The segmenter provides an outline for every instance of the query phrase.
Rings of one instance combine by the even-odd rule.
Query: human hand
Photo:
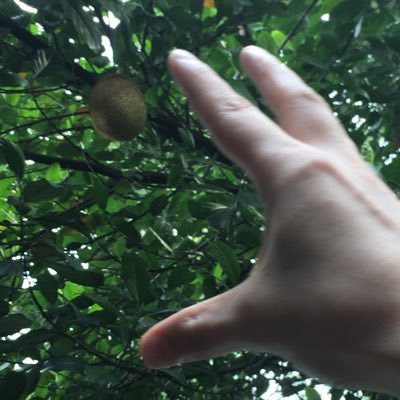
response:
[[[175,50],[169,58],[170,70],[185,92],[202,121],[212,132],[220,149],[249,172],[264,203],[267,215],[264,241],[256,265],[248,279],[236,287],[218,296],[183,310],[152,327],[141,339],[141,354],[149,367],[160,367],[218,356],[228,352],[242,350],[270,352],[290,360],[300,369],[335,385],[400,394],[400,247],[400,207],[397,198],[361,159],[356,149],[326,103],[295,74],[271,55],[257,47],[249,46],[241,52],[242,65],[276,115],[279,126],[235,92],[207,66],[185,51]]]

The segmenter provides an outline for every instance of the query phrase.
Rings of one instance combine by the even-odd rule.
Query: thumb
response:
[[[238,325],[240,325],[240,315],[237,311],[238,300],[241,296],[240,285],[220,295],[190,307],[186,308],[154,326],[141,338],[140,351],[146,365],[151,368],[161,368],[183,363],[215,357],[240,348],[240,341]]]

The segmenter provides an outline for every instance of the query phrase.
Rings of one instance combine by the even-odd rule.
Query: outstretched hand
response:
[[[236,287],[220,295],[183,310],[152,327],[141,339],[141,353],[147,365],[155,368],[218,356],[228,352],[242,350],[270,352],[290,360],[300,369],[329,383],[354,388],[368,389],[400,396],[400,207],[397,198],[362,160],[353,144],[325,101],[302,81],[297,75],[264,50],[250,45],[241,52],[241,60],[243,67],[277,117],[278,125],[239,95],[211,69],[188,52],[181,50],[174,51],[169,58],[169,67],[176,80],[182,87],[202,121],[211,131],[218,146],[224,153],[247,170],[253,179],[267,211],[265,237],[256,265],[248,279]]]

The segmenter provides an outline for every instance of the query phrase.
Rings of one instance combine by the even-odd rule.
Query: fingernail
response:
[[[186,60],[197,60],[197,58],[191,53],[185,50],[181,49],[174,49],[169,55],[177,59]]]
[[[151,368],[164,368],[169,367],[178,363],[178,356],[175,351],[164,338],[158,336],[154,336],[154,337],[147,339],[146,348],[151,349],[145,360],[146,365]]]

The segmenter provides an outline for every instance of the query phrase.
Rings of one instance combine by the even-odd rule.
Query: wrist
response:
[[[386,309],[375,313],[375,317],[371,315],[372,322],[380,327],[372,330],[379,333],[373,335],[368,341],[365,347],[365,358],[360,363],[366,375],[366,387],[371,390],[389,394],[398,397],[400,396],[400,297],[398,293],[394,293],[392,297],[387,293],[382,292],[381,296],[385,298]],[[367,385],[373,386],[370,389]],[[400,288],[400,284],[396,287]]]

